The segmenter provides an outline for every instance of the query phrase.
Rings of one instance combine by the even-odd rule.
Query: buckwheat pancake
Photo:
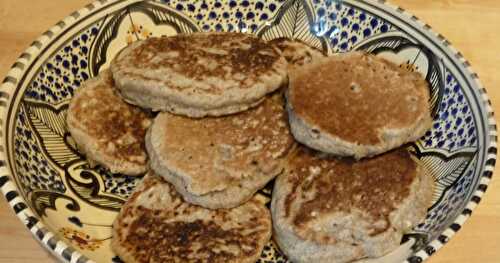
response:
[[[291,70],[297,69],[304,65],[311,63],[317,60],[326,57],[321,51],[311,47],[299,41],[285,38],[278,38],[269,42],[275,45],[280,50],[287,61]]]
[[[323,59],[315,63],[307,65],[291,76],[287,97],[287,104],[292,132],[295,138],[300,142],[312,148],[325,152],[341,156],[353,156],[357,159],[376,155],[398,147],[405,143],[417,140],[431,127],[432,120],[430,111],[428,83],[417,73],[407,71],[390,62],[372,55],[359,52],[352,52]]]
[[[67,115],[67,126],[80,151],[85,154],[91,165],[100,164],[114,173],[120,173],[128,175],[137,175],[145,173],[147,164],[147,157],[144,142],[146,131],[151,123],[151,117],[140,109],[123,101],[116,92],[110,71],[104,71],[98,77],[84,82],[72,99],[70,103]]]
[[[275,183],[271,207],[275,241],[292,262],[334,262],[339,263],[368,258],[377,258],[385,255],[398,247],[401,241],[403,234],[425,218],[427,209],[431,204],[433,188],[433,181],[431,176],[427,174],[423,166],[405,149],[401,148],[373,158],[357,161],[349,158],[339,159],[301,146],[289,157],[284,173],[278,177]]]
[[[178,35],[170,37],[154,38],[136,42],[121,51],[111,63],[111,68],[114,78],[121,93],[128,101],[134,104],[157,111],[165,111],[191,117],[218,116],[240,112],[261,103],[265,95],[279,88],[283,83],[287,82],[287,63],[278,50],[272,45],[252,35],[240,33],[215,33],[197,33],[189,35]]]
[[[154,174],[148,174],[122,208],[113,225],[113,236],[111,245],[116,254],[126,263],[173,262],[195,262],[254,263],[259,257],[264,246],[270,240],[272,224],[270,214],[264,204],[254,198],[241,206],[231,209],[210,210],[185,202],[176,191],[173,186]]]
[[[174,186],[187,202],[214,209],[235,207],[249,200],[255,192],[262,188],[283,170],[283,160],[294,142],[289,130],[282,95],[274,94],[257,107],[245,112],[233,115],[215,118],[192,119],[168,113],[162,113],[158,115],[146,137],[146,145],[150,160],[151,168]]]

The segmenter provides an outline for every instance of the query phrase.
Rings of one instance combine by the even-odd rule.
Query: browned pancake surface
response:
[[[374,223],[382,220],[386,223],[380,228],[373,226],[372,235],[385,231],[390,226],[389,217],[390,213],[394,211],[409,194],[411,185],[417,176],[417,165],[406,149],[398,149],[371,159],[366,159],[358,162],[348,158],[340,159],[329,157],[300,146],[289,159],[286,167],[287,182],[291,184],[292,188],[285,200],[285,216],[288,217],[297,230],[297,234],[305,238],[306,234],[310,227],[309,223],[317,217],[340,212],[350,213],[355,210],[361,211],[369,217],[367,220]],[[299,208],[293,213],[291,211],[292,204],[302,198]],[[317,240],[322,243],[325,240]]]
[[[96,142],[99,149],[95,150],[102,151],[106,156],[111,156],[117,159],[141,165],[145,165],[146,161],[146,154],[144,142],[144,138],[146,131],[150,124],[150,117],[139,108],[126,103],[116,94],[111,76],[108,72],[103,72],[99,84],[86,87],[84,83],[81,91],[79,92],[71,103],[69,111],[74,121],[73,125],[84,132]]]
[[[171,74],[177,74],[192,80],[204,81],[211,77],[215,77],[224,80],[238,80],[240,89],[250,88],[259,75],[275,72],[275,63],[281,59],[279,52],[271,45],[260,39],[248,34],[238,33],[198,33],[189,35],[179,35],[168,37],[146,39],[141,45],[132,50],[128,56],[119,57],[115,63],[117,69],[125,71],[127,75],[141,79],[146,78],[143,74],[137,73],[133,69],[144,69],[153,70],[169,68]],[[223,94],[224,90],[217,85],[206,81],[208,88],[197,90],[201,93]],[[169,89],[177,89],[190,88],[189,85],[182,87],[167,81]],[[149,80],[164,82],[161,78],[146,77]]]
[[[240,181],[246,178],[267,174],[276,175],[278,170],[281,170],[281,160],[294,142],[290,133],[281,94],[276,94],[271,97],[266,98],[262,104],[255,108],[239,114],[215,118],[192,119],[166,113],[159,115],[160,120],[164,125],[164,142],[162,148],[157,152],[164,153],[164,158],[168,166],[189,176],[192,190],[195,194],[204,194],[212,191],[223,190],[230,186],[238,185]]]
[[[271,229],[271,222],[269,212],[262,203],[253,199],[238,208],[228,209],[211,210],[186,203],[170,184],[164,181],[159,177],[149,174],[144,180],[124,206],[114,225],[113,248],[126,262],[247,262],[256,261],[265,243],[269,240]]]
[[[268,42],[278,47],[282,52],[282,54],[292,68],[299,67],[305,65],[314,61],[317,59],[325,56],[322,51],[318,50],[307,45],[297,40],[293,40],[285,38],[277,38]]]
[[[329,58],[310,66],[300,74],[292,75],[289,91],[289,102],[297,116],[301,118],[310,125],[316,126],[320,131],[348,142],[354,142],[364,145],[370,145],[382,142],[381,137],[382,130],[412,127],[419,118],[428,112],[429,90],[427,84],[418,74],[401,69],[396,65],[375,56],[358,52]]]

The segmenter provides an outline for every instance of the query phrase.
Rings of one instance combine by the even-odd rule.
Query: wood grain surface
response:
[[[392,0],[391,3],[401,6],[431,25],[438,32],[447,37],[458,50],[470,61],[486,87],[496,112],[500,114],[500,28],[500,0]],[[17,57],[36,37],[65,16],[91,2],[87,0],[21,0],[0,0],[0,77],[4,76]],[[498,172],[495,172],[494,178],[482,202],[462,229],[447,245],[433,256],[428,262],[433,263],[477,262],[490,263],[500,262],[500,181]],[[16,217],[5,201],[0,200],[0,262],[18,263],[16,262],[35,263],[55,262],[54,258],[39,245]]]

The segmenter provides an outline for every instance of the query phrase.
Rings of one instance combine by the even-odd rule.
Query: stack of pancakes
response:
[[[121,51],[101,75],[84,83],[70,103],[67,122],[71,134],[92,165],[102,165],[112,172],[130,175],[146,175],[122,209],[113,226],[112,248],[126,262],[255,262],[271,236],[292,262],[350,262],[361,259],[381,257],[395,249],[404,234],[424,218],[432,193],[432,180],[421,165],[402,145],[420,138],[430,125],[429,88],[419,74],[406,71],[382,59],[363,53],[352,53],[326,57],[322,53],[299,42],[283,39],[266,42],[251,35],[239,33],[197,33],[137,41]],[[254,194],[276,177],[270,210]]]

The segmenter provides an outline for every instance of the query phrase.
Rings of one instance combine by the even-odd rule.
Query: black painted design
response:
[[[3,83],[10,83],[15,84],[17,83],[17,79],[11,76],[7,76],[3,81]]]
[[[0,98],[4,98],[8,99],[9,98],[9,94],[6,92],[0,91]]]
[[[417,256],[413,256],[411,257],[407,260],[411,263],[419,263],[423,262],[423,259],[421,257]]]
[[[93,45],[91,49],[90,66],[91,71],[94,76],[98,74],[100,68],[109,59],[106,54],[108,46],[116,39],[120,25],[126,19],[131,19],[130,12],[139,12],[144,14],[151,18],[157,25],[170,25],[179,33],[191,33],[199,31],[196,24],[181,15],[176,11],[171,9],[166,6],[148,2],[141,2],[139,3],[133,4],[122,10],[116,13],[102,29],[102,32]]]
[[[456,232],[460,230],[461,228],[461,226],[459,224],[455,223],[454,223],[450,226],[450,230],[451,229]]]
[[[49,191],[39,190],[31,193],[29,198],[34,209],[38,216],[42,217],[43,216],[47,216],[46,209],[57,210],[56,204],[56,200],[63,199],[70,202],[65,206],[68,210],[75,211],[80,211],[80,206],[77,201],[72,198],[60,193]]]
[[[123,199],[127,199],[138,184],[142,180],[142,176],[129,176],[122,174],[113,174],[107,169],[101,166],[98,166],[93,168],[94,171],[98,173],[101,177],[103,181],[104,185],[103,192],[117,195]]]
[[[423,250],[430,256],[436,252],[436,249],[435,248],[431,246],[428,246]]]
[[[65,27],[66,25],[67,24],[63,21],[59,21],[56,25],[60,27],[61,28]]]
[[[30,229],[38,223],[39,221],[38,219],[32,216],[28,216],[30,217],[27,217],[27,221],[26,225],[28,229]]]
[[[42,240],[45,235],[45,233],[42,229],[38,229],[36,232],[36,237],[37,235],[38,239]]]
[[[69,15],[73,17],[76,19],[78,19],[80,15],[79,12],[74,12]]]
[[[31,44],[32,48],[33,46],[39,49],[41,49],[43,45],[40,41],[36,40]]]
[[[486,161],[486,165],[489,166],[490,166],[494,167],[496,163],[496,159],[489,159]]]
[[[462,178],[474,159],[476,152],[475,148],[470,150],[464,149],[462,151],[450,153],[442,150],[432,149],[425,149],[419,143],[415,143],[411,144],[410,151],[418,158],[419,158],[434,178],[435,182],[435,188],[434,192],[433,205],[429,210],[433,209],[444,197],[449,190]]]
[[[77,261],[77,263],[85,263],[89,260],[88,259],[84,257],[80,257]]]
[[[489,185],[482,184],[480,185],[479,185],[477,189],[483,192],[485,192],[487,190],[488,186]]]
[[[44,190],[64,193],[65,189],[64,184],[59,171],[57,163],[52,160],[49,155],[42,139],[41,134],[45,134],[47,139],[52,142],[59,139],[59,136],[49,136],[53,133],[43,133],[39,134],[34,124],[40,124],[39,119],[33,120],[30,117],[25,105],[21,103],[15,128],[14,145],[13,149],[15,156],[15,166],[17,170],[16,184],[21,185],[22,195],[27,196],[32,190]],[[50,125],[44,125],[39,127],[43,129],[48,132]],[[56,149],[61,146],[57,144],[51,144]]]
[[[76,154],[75,159],[68,160],[67,158],[62,160],[57,159],[57,154],[52,154],[53,156],[51,158],[62,167],[66,167],[65,169],[67,170],[65,175],[67,180],[76,179],[70,182],[76,187],[70,189],[73,191],[78,190],[77,193],[82,194],[81,197],[86,197],[81,193],[93,193],[88,195],[89,196],[95,199],[88,203],[95,204],[100,204],[98,203],[105,199],[98,199],[102,197],[102,193],[105,192],[106,187],[103,187],[103,180],[102,178],[103,174],[99,171],[93,170],[87,167],[82,170],[87,170],[88,173],[85,177],[80,174],[76,175],[73,173],[68,172],[70,167],[76,163],[84,161],[79,160],[81,157],[75,150],[74,144],[72,144],[69,136],[65,135],[62,136],[58,134],[58,136],[63,137],[65,145],[69,150]],[[303,7],[309,4],[309,2],[298,0],[290,0],[285,3],[289,5],[289,10],[280,9],[279,12],[286,12],[284,11],[292,12],[294,7],[298,7],[298,4],[302,4],[301,6]],[[14,205],[14,210],[18,213],[26,209],[27,208],[26,204],[21,202]],[[38,221],[35,217],[28,217],[27,226],[30,227],[35,227]],[[19,76],[15,75],[16,76],[10,76],[5,79],[4,82],[14,84],[16,84]],[[47,242],[49,247],[54,250],[56,246],[57,238],[53,237]],[[63,257],[69,260],[74,251],[72,249],[68,249],[63,252]],[[431,156],[445,161],[442,162],[451,162],[455,156],[451,159],[446,159],[448,155],[440,156],[438,151],[437,156]],[[1,175],[0,178],[0,186],[4,186],[9,180],[8,176]],[[492,169],[495,164],[494,158],[487,160],[486,165],[488,169]],[[56,115],[50,115],[51,113],[43,115],[38,114],[31,112],[35,118],[39,119],[39,120],[43,119],[43,116],[48,116],[53,117]],[[460,71],[468,71],[463,69],[462,64],[468,68],[469,64],[466,60],[465,62],[461,61],[460,65],[458,65]],[[45,124],[46,128],[44,129],[50,129],[55,135],[57,130],[56,126],[49,126],[48,123]],[[421,262],[423,259],[417,256],[414,256],[409,259],[410,262]],[[13,191],[6,194],[7,199],[14,198],[18,194],[14,191]],[[429,255],[433,253],[433,249],[432,245],[428,245],[424,250]],[[486,178],[491,178],[493,174],[491,171],[485,171],[482,175]],[[441,242],[446,243],[449,237],[442,235],[437,239]],[[280,258],[277,252],[276,257],[273,256],[273,261],[284,262],[287,260]],[[21,57],[28,60],[32,59],[32,54],[24,53]],[[461,223],[456,223],[449,228],[457,230],[458,232]],[[488,151],[489,154],[496,154],[497,152],[496,148],[492,146]],[[471,202],[478,202],[482,199],[478,196],[473,196]],[[485,126],[489,129],[493,133],[496,129],[496,125]],[[477,74],[473,73],[465,72],[468,74],[467,77],[477,78]],[[296,21],[301,21],[297,19],[302,15],[299,11],[295,12],[295,17]],[[480,191],[485,191],[487,187],[484,185],[480,185],[477,189]],[[469,209],[465,209],[462,214],[466,215],[470,215],[472,211]],[[42,42],[34,42],[33,45],[38,48],[42,47]],[[493,142],[497,140],[496,136],[490,134],[489,140]],[[77,262],[82,263],[88,260],[84,257],[80,257]],[[273,26],[280,26],[276,19],[278,15],[273,18],[274,23]],[[261,193],[265,195],[269,195],[270,191],[267,188]],[[145,4],[149,4],[158,5],[150,2],[145,2],[140,4],[136,4],[137,6],[141,6]],[[57,24],[61,27],[66,27],[67,25],[62,21]],[[121,12],[114,13],[108,12],[109,16],[116,16]],[[443,179],[443,182],[447,180],[453,184],[453,178],[449,178]],[[5,106],[8,104],[4,101],[0,101],[0,106]],[[449,44],[441,35],[441,38],[445,45]],[[462,56],[459,52],[454,56],[460,59]],[[493,119],[493,113],[489,112],[488,118]],[[58,197],[56,193],[52,198],[64,198],[62,195]],[[70,202],[69,206],[76,209],[76,206]],[[457,166],[457,170],[462,169],[461,166],[466,164],[462,164]],[[49,31],[44,34],[50,36],[53,32]],[[4,161],[0,161],[0,167],[5,165]],[[312,24],[318,23],[317,22],[312,20],[308,22]],[[308,7],[301,11],[306,12],[307,17]],[[44,232],[40,231],[39,239],[43,237],[42,233]],[[4,93],[0,92],[0,97],[4,98]],[[53,195],[49,191],[45,191],[47,195]],[[99,0],[100,3],[106,3],[107,1],[103,0]],[[484,102],[491,105],[490,101],[485,100]],[[82,19],[81,15],[77,12],[76,15]],[[33,55],[34,57],[38,57],[36,51]],[[21,67],[22,64],[18,64],[14,67]],[[398,9],[399,13],[404,11],[402,9]],[[427,24],[423,28],[430,28]],[[43,195],[42,199],[47,199],[47,197]],[[308,15],[315,16],[312,12]],[[480,99],[479,103],[483,102],[483,99]],[[438,96],[437,102],[441,101]],[[436,102],[437,107],[439,107],[439,103]],[[378,0],[379,3],[383,2],[382,0]],[[484,95],[485,91],[480,90]],[[57,123],[57,121],[50,123],[52,124]],[[413,19],[418,19],[415,17],[410,17]],[[299,28],[294,26],[289,28]],[[131,8],[126,11],[130,12]],[[0,147],[2,151],[3,151],[3,147]],[[480,154],[484,154],[484,152],[480,152]],[[470,191],[474,191],[474,189],[470,189]],[[83,222],[79,222],[80,224],[84,224]],[[380,10],[385,12],[385,10],[380,9]],[[282,13],[282,18],[285,17]],[[107,22],[112,21],[110,20],[106,20]],[[463,158],[460,156],[456,158]],[[29,195],[32,196],[33,192]],[[238,0],[233,2],[239,2]],[[322,40],[320,37],[320,43]],[[95,41],[94,44],[98,44]],[[473,86],[468,88],[474,88]],[[307,29],[310,31],[310,28]],[[16,99],[16,96],[13,97]],[[82,184],[75,183],[77,182]],[[177,11],[173,11],[174,13]],[[430,39],[431,41],[434,39]],[[54,118],[58,118],[57,116]],[[44,138],[48,138],[47,136]],[[377,6],[374,7],[378,8]],[[183,17],[182,15],[179,16]],[[307,43],[311,44],[310,42]],[[303,31],[309,33],[309,32]]]
[[[50,30],[47,31],[42,34],[46,36],[48,37],[51,38],[54,36],[54,33]]]
[[[3,187],[9,180],[8,176],[4,175],[5,176],[1,176],[0,179],[0,187]]]
[[[67,248],[63,250],[62,254],[63,258],[67,260],[68,261],[72,260],[71,259],[72,254],[74,253],[74,249],[70,248],[72,247],[67,247]]]
[[[496,156],[497,152],[497,148],[496,147],[492,147],[488,149],[488,153],[491,154],[495,154]]]
[[[25,66],[24,64],[19,62],[15,62],[11,67],[12,68],[17,68],[23,70]]]
[[[470,216],[472,214],[472,210],[467,208],[462,212],[463,215]]]
[[[26,204],[23,202],[22,202],[15,204],[13,207],[13,208],[16,214],[20,213],[21,212],[27,208]]]
[[[9,192],[5,194],[5,196],[8,202],[12,201],[14,198],[18,196],[18,195],[17,191],[9,191]]]
[[[49,239],[47,243],[47,244],[49,247],[50,248],[53,250],[56,248],[57,243],[57,239],[54,237],[53,237]]]
[[[285,38],[296,39],[325,52],[328,52],[328,42],[326,37],[319,37],[312,32],[311,27],[315,22],[315,19],[312,7],[309,5],[308,1],[302,0],[291,0],[284,3],[273,18],[271,23],[265,25],[258,29],[256,34],[260,37],[266,40],[270,40],[278,38]]]
[[[386,37],[380,35],[367,40],[359,46],[354,49],[357,50],[363,50],[370,53],[379,54],[387,52],[397,54],[410,50],[418,50],[415,57],[407,58],[405,64],[400,65],[407,68],[410,70],[414,70],[418,71],[419,69],[414,67],[417,59],[424,57],[427,62],[427,70],[423,74],[430,86],[430,92],[431,96],[430,100],[432,117],[436,118],[440,109],[440,103],[442,99],[445,88],[445,84],[442,61],[427,48],[419,43],[415,43],[408,39],[402,36],[394,36],[390,35]]]
[[[104,184],[101,176],[94,170],[90,169],[87,163],[82,161],[78,161],[71,165],[65,172],[65,177],[67,181],[67,185],[78,198],[91,205],[98,208],[113,211],[119,211],[125,200],[117,195],[111,194],[104,192]]]
[[[430,239],[430,238],[429,234],[425,233],[412,233],[408,234],[405,234],[402,239],[401,244],[408,242],[410,239],[414,239],[415,241],[414,245],[410,248],[414,251],[417,251],[425,247],[428,243]]]
[[[68,140],[69,136],[70,136],[66,126],[66,119],[68,104],[66,103],[54,106],[50,104],[30,102],[25,102],[25,108],[28,115],[32,127],[36,130],[35,134],[39,137],[39,141],[43,144],[42,150],[46,152],[46,156],[48,157],[61,168],[65,167],[70,163],[81,158],[74,145],[71,144]]]
[[[87,4],[85,7],[90,11],[92,11],[95,7],[93,3],[89,3],[91,4]]]
[[[27,59],[25,60],[30,60],[32,55],[28,53],[25,52],[21,54],[20,58]]]
[[[83,227],[83,225],[79,218],[75,216],[71,216],[73,217],[69,217],[68,220],[70,222],[74,224],[79,227]]]
[[[68,221],[74,224],[79,227],[90,226],[105,227],[109,228],[113,226],[112,225],[106,224],[97,224],[93,223],[83,222],[77,217],[76,216],[72,216],[68,218]]]
[[[272,194],[273,189],[275,180],[271,180],[273,181],[268,182],[268,184],[262,189],[257,192],[257,194],[261,195],[266,201],[266,206],[270,209],[271,204]]]
[[[274,240],[269,241],[264,247],[260,258],[257,262],[258,263],[274,263],[274,262],[278,263],[282,263],[289,262],[286,256],[282,253],[277,245]]]

